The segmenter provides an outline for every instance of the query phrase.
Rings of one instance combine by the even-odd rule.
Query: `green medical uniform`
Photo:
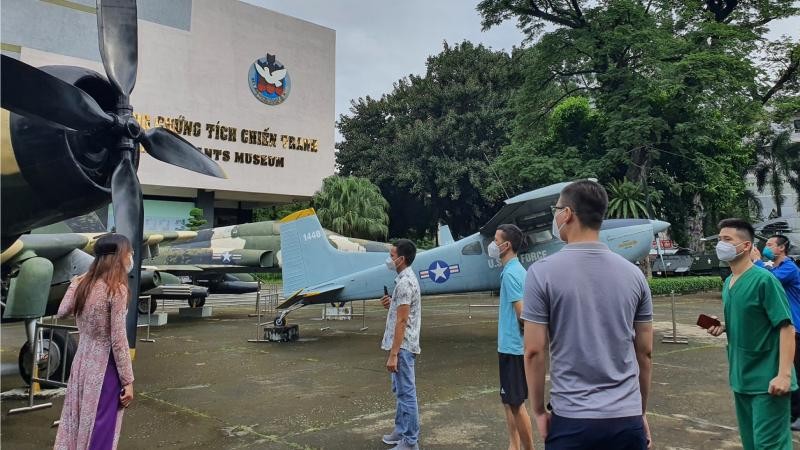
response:
[[[778,374],[780,342],[780,329],[787,324],[791,324],[791,315],[786,295],[780,283],[767,270],[754,266],[740,276],[731,288],[730,277],[724,282],[722,295],[728,341],[729,381],[734,394],[737,417],[744,449],[792,449],[790,422],[790,395],[772,396],[768,394],[769,383]],[[791,390],[797,389],[796,375],[792,369]]]

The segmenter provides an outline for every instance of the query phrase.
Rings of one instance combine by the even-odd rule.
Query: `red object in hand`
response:
[[[714,326],[719,326],[722,324],[719,320],[712,317],[704,314],[700,314],[697,321],[697,325],[704,329],[708,329]]]

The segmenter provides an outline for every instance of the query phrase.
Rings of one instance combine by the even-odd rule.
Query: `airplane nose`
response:
[[[671,223],[659,220],[650,220],[650,222],[653,227],[654,232],[657,233],[662,232],[668,229]]]

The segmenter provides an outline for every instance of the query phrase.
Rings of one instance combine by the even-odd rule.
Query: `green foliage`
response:
[[[672,234],[680,240],[690,238],[689,247],[698,246],[702,236],[713,229],[718,220],[727,215],[747,216],[754,208],[745,198],[744,174],[754,162],[753,134],[766,117],[764,106],[778,105],[786,117],[798,92],[797,72],[800,61],[800,47],[793,41],[768,42],[765,38],[766,23],[798,13],[796,4],[788,0],[723,2],[694,0],[679,2],[660,0],[645,2],[630,0],[554,2],[539,0],[482,0],[478,7],[485,29],[514,18],[532,43],[520,59],[525,77],[513,100],[515,115],[510,141],[494,164],[498,171],[518,174],[513,192],[565,179],[594,176],[603,183],[626,178],[652,192],[663,192],[663,201],[653,212],[673,223]],[[759,59],[759,54],[769,54],[767,63]]]
[[[380,99],[362,98],[352,102],[351,113],[340,117],[338,125],[344,141],[337,144],[337,163],[340,174],[365,177],[375,183],[392,206],[390,235],[420,237],[426,234],[435,234],[438,220],[448,223],[456,234],[472,233],[490,218],[504,196],[489,163],[507,143],[513,117],[510,100],[522,77],[520,64],[516,60],[520,50],[515,50],[511,55],[464,42],[453,47],[445,43],[442,53],[428,58],[426,73],[422,76],[412,75],[397,82],[391,92]],[[498,173],[503,183],[513,183],[516,172]]]
[[[270,272],[268,273],[251,273],[250,275],[263,284],[271,284],[282,283],[282,272]]]
[[[203,209],[199,208],[192,208],[189,213],[189,217],[185,225],[186,230],[196,231],[200,229],[204,225],[207,223],[207,220],[203,219]]]
[[[676,295],[681,294],[693,293],[703,291],[714,291],[722,289],[722,281],[720,277],[716,276],[706,276],[702,277],[684,277],[652,278],[648,280],[652,295],[667,295],[674,291]]]
[[[800,143],[792,142],[790,132],[785,130],[773,135],[771,129],[766,136],[760,136],[757,142],[757,163],[751,170],[755,176],[757,189],[762,192],[765,187],[769,187],[769,192],[776,206],[776,217],[782,217],[782,207],[784,202],[783,189],[784,184],[788,182],[800,197],[800,174],[797,170],[800,166]]]
[[[335,232],[346,236],[367,239],[386,239],[388,232],[388,204],[377,187],[367,179],[352,176],[348,177],[332,176],[324,179],[322,189],[315,194],[311,201],[323,226]]]
[[[613,180],[607,187],[607,191],[610,198],[608,205],[608,216],[612,218],[636,218],[648,216],[647,208],[645,204],[645,196],[642,190],[641,185],[633,183],[626,178],[622,180]]]
[[[293,213],[310,207],[310,202],[297,202],[292,203],[276,205],[265,208],[256,208],[253,212],[253,220],[257,222],[260,221],[269,221],[280,220]]]

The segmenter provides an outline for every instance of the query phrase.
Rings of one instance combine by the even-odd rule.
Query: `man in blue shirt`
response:
[[[520,318],[522,307],[523,286],[526,272],[516,256],[522,244],[523,238],[521,230],[514,224],[501,224],[496,231],[494,239],[487,248],[489,256],[499,260],[503,266],[501,274],[499,315],[498,320],[498,346],[500,385],[500,395],[505,411],[509,436],[509,450],[532,450],[532,425],[524,404],[528,396],[523,357],[524,353],[523,340]]]
[[[800,348],[800,333],[798,329],[800,325],[800,270],[791,258],[786,257],[791,248],[791,243],[785,235],[776,234],[769,238],[763,252],[763,257],[769,261],[765,263],[761,260],[762,254],[754,247],[755,264],[770,271],[780,282],[788,297],[792,321],[795,326],[795,336],[796,348]],[[800,390],[792,391],[791,410],[792,430],[800,432]],[[800,373],[800,351],[796,351],[794,358],[795,371]]]

